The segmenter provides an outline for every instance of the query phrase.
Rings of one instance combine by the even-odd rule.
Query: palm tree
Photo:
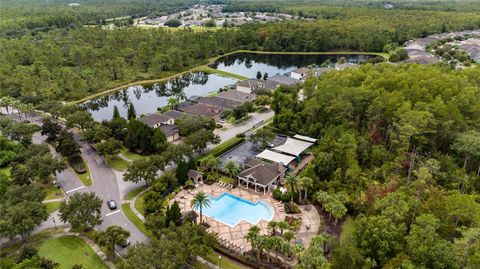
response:
[[[276,233],[276,229],[278,225],[278,222],[276,221],[272,221],[268,223],[268,228],[271,232],[272,235],[275,235]]]
[[[290,244],[290,243],[295,237],[295,236],[294,232],[293,232],[289,230],[285,232],[283,236],[288,243]]]
[[[9,109],[11,105],[12,105],[15,100],[15,99],[9,96],[5,96],[0,99],[0,105],[1,107],[5,107],[6,109],[7,114],[9,115],[10,113]]]
[[[203,218],[202,212],[203,208],[205,208],[209,207],[211,202],[209,197],[203,192],[200,192],[196,194],[192,201],[193,208],[199,210],[200,214],[200,223],[202,223],[202,216]]]
[[[309,177],[305,176],[304,176],[300,178],[299,181],[303,191],[304,191],[304,200],[306,200],[308,196],[308,191],[311,187],[312,188],[313,183],[313,179]],[[301,196],[301,194],[299,197],[299,201]]]
[[[294,174],[291,173],[286,176],[285,177],[285,183],[286,187],[292,195],[291,196],[291,202],[293,202],[293,198],[294,194],[298,192],[299,188],[299,182],[297,178]]]
[[[175,105],[176,107],[179,103],[179,102],[178,98],[174,97],[169,97],[168,100],[168,105],[170,105],[172,110],[175,109]]]
[[[236,177],[241,170],[241,167],[234,161],[230,160],[225,164],[224,169],[225,173],[226,173],[231,177],[233,178]]]
[[[260,253],[258,248],[259,242],[260,229],[256,226],[252,226],[248,231],[247,236],[246,234],[245,239],[251,244],[252,248],[256,253],[257,255],[257,261],[261,260],[260,259]]]
[[[284,221],[279,221],[281,222],[278,222],[277,226],[280,230],[280,234],[282,235],[284,234],[284,230],[288,229],[289,228],[289,224],[288,223]]]
[[[201,162],[203,166],[205,166],[209,171],[209,169],[216,170],[221,163],[221,161],[219,158],[212,155],[208,155],[208,156],[204,158]]]

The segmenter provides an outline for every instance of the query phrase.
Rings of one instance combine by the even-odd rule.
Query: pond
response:
[[[236,53],[218,59],[211,67],[250,78],[255,78],[258,71],[260,71],[263,75],[266,71],[270,77],[276,74],[284,74],[294,70],[300,67],[307,67],[312,65],[323,66],[335,64],[340,58],[344,58],[351,63],[359,63],[364,62],[375,56],[367,55],[347,55],[333,54],[323,55],[301,54],[268,54],[246,53]]]
[[[114,106],[117,106],[122,117],[126,117],[128,108],[131,102],[134,105],[137,115],[153,113],[160,107],[167,105],[169,97],[175,97],[182,101],[194,95],[203,96],[227,86],[232,85],[237,82],[237,80],[213,74],[209,74],[202,72],[191,72],[179,77],[171,79],[163,83],[159,83],[151,85],[143,85],[133,86],[126,89],[114,92],[88,101],[81,105],[86,108],[91,112],[94,119],[99,121],[112,119]]]

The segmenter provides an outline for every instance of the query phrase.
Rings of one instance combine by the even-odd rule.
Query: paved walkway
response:
[[[310,242],[313,237],[318,234],[319,229],[321,224],[320,216],[316,208],[312,205],[304,205],[299,207],[302,212],[301,214],[302,216],[302,221],[301,226],[297,234],[296,238],[301,240],[306,249],[310,246]]]

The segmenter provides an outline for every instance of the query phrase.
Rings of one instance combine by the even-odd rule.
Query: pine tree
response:
[[[119,111],[118,107],[115,105],[113,109],[113,119],[117,119],[121,117]]]
[[[130,121],[130,119],[136,119],[136,113],[133,103],[130,103],[129,108],[128,106],[127,117]]]
[[[261,79],[262,77],[262,73],[259,71],[257,71],[256,77],[257,79]]]

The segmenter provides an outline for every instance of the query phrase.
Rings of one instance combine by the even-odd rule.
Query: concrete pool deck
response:
[[[201,192],[217,197],[226,192],[254,203],[260,200],[262,200],[272,206],[275,212],[272,221],[284,221],[286,214],[280,209],[284,206],[278,206],[279,202],[274,199],[269,195],[265,195],[249,190],[241,188],[236,188],[229,190],[227,188],[221,187],[215,184],[211,185],[203,184],[191,191],[186,190],[182,190],[169,202],[172,203],[176,200],[180,207],[182,213],[192,210],[191,202],[196,193]],[[203,220],[210,225],[207,231],[218,235],[220,242],[224,241],[224,245],[230,246],[230,242],[234,244],[233,249],[241,252],[250,250],[251,248],[250,244],[244,239],[248,232],[248,231],[253,225],[243,220],[235,226],[231,227],[212,218],[203,215]],[[267,234],[268,221],[264,220],[260,220],[257,224],[261,231],[260,234]],[[235,247],[236,245],[240,247]]]

